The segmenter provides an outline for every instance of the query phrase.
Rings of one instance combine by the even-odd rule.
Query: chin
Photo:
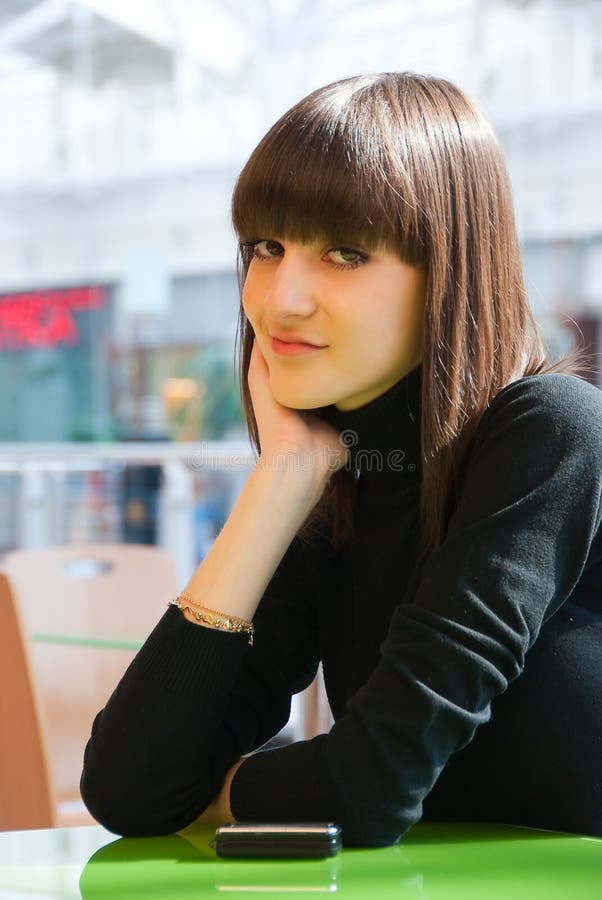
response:
[[[314,410],[322,408],[331,404],[332,400],[319,396],[310,397],[305,393],[294,393],[289,391],[277,392],[273,390],[272,393],[275,400],[280,404],[285,407],[297,410]]]

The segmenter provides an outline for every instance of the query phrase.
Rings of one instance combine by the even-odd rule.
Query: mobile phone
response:
[[[239,822],[217,827],[215,840],[212,844],[219,857],[298,858],[318,858],[334,856],[341,849],[342,843],[341,827],[334,823],[314,822],[286,823]]]

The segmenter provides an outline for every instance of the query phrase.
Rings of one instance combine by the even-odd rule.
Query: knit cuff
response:
[[[248,644],[248,637],[244,634],[220,631],[190,622],[176,606],[170,606],[148,637],[132,664],[149,679],[162,682],[164,689],[192,697],[202,691],[204,695],[214,690],[223,693],[225,687],[229,688],[233,682]]]

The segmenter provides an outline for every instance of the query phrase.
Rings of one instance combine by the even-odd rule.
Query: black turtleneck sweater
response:
[[[183,828],[200,814],[217,793],[231,764],[263,745],[287,723],[291,695],[308,686],[322,659],[327,692],[335,723],[327,735],[251,754],[236,772],[230,793],[235,819],[279,821],[321,820],[341,823],[345,846],[378,846],[392,843],[419,819],[487,820],[602,836],[602,393],[571,374],[546,374],[519,379],[500,392],[483,415],[468,460],[459,497],[442,545],[418,567],[420,467],[420,366],[371,403],[349,413],[326,407],[325,417],[344,431],[358,476],[353,540],[348,548],[334,551],[325,540],[306,547],[294,538],[262,598],[254,618],[256,641],[190,624],[174,606],[164,614],[94,723],[84,762],[81,793],[92,814],[110,830],[127,835],[163,834]]]

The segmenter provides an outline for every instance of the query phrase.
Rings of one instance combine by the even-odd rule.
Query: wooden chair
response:
[[[0,830],[19,830],[29,828],[48,828],[56,825],[56,805],[48,764],[37,693],[32,679],[27,642],[13,593],[7,576],[0,571]]]
[[[168,601],[178,593],[179,587],[175,563],[166,550],[156,546],[128,544],[57,546],[35,550],[15,550],[5,555],[4,568],[12,585],[29,643],[32,673],[39,698],[41,724],[47,745],[48,761],[56,799],[56,824],[67,826],[94,823],[81,800],[79,785],[84,751],[95,715],[105,704],[141,644],[166,610]]]

